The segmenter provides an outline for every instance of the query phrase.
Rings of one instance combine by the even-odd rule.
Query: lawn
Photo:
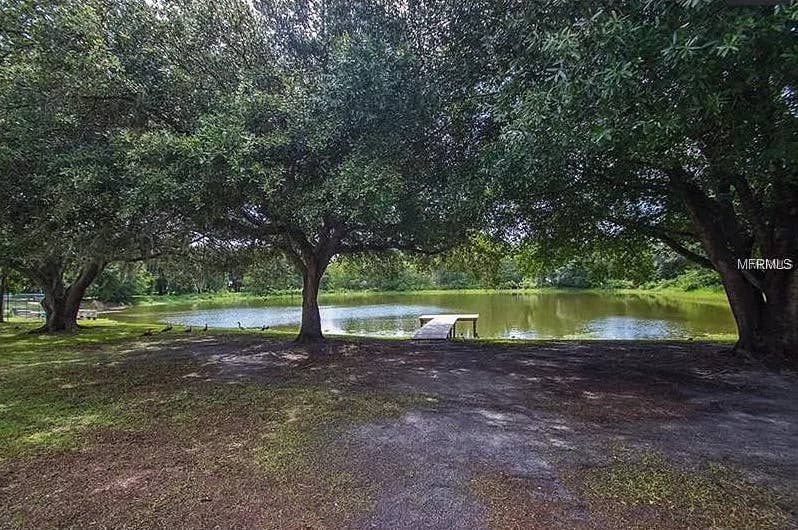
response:
[[[728,362],[724,345],[705,343],[576,342],[414,344],[408,341],[336,340],[308,350],[274,334],[236,332],[172,332],[141,336],[150,326],[97,321],[73,335],[54,336],[30,334],[31,324],[0,324],[0,527],[5,528],[501,528],[788,528],[798,523],[797,426],[798,377]]]

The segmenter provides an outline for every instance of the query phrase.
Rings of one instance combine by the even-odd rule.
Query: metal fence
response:
[[[12,316],[33,319],[44,320],[46,315],[41,303],[44,297],[42,293],[18,293],[16,294],[6,293],[6,303],[4,307],[4,312],[6,317]],[[93,307],[94,303],[94,299],[88,298],[83,300],[78,315],[78,319],[89,319],[96,320],[99,316],[100,312],[100,308]]]
[[[45,314],[41,304],[44,295],[40,293],[18,293],[16,294],[6,293],[6,297],[4,309],[6,317],[14,316],[35,319],[45,319]]]

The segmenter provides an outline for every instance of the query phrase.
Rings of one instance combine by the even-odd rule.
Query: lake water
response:
[[[702,301],[650,295],[609,294],[589,292],[467,293],[453,291],[439,294],[412,293],[382,294],[329,295],[320,298],[322,326],[325,333],[376,336],[408,337],[419,327],[418,318],[421,314],[450,313],[479,313],[478,331],[479,337],[533,339],[676,339],[716,337],[733,338],[736,332],[734,322],[727,304],[713,301]],[[180,305],[135,307],[110,316],[119,320],[145,322],[156,321],[184,325],[236,328],[239,324],[250,329],[268,325],[271,329],[298,330],[301,313],[301,299],[297,297],[255,300],[233,305],[209,302]],[[458,336],[471,337],[471,323],[460,323],[457,329]]]

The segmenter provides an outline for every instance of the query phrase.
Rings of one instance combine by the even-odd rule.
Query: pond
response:
[[[320,306],[324,333],[375,336],[408,337],[418,328],[418,317],[422,314],[451,313],[479,313],[478,335],[487,338],[549,339],[642,339],[735,338],[735,325],[727,304],[721,301],[710,301],[649,295],[579,292],[476,293],[452,291],[441,293],[360,293],[322,296]],[[243,327],[259,329],[263,326],[279,330],[298,330],[301,314],[301,300],[298,296],[267,299],[254,299],[232,305],[209,302],[175,305],[136,307],[108,316],[123,321],[151,322],[155,321],[183,325],[236,328],[239,321]],[[471,323],[461,323],[457,329],[457,336],[471,337]]]

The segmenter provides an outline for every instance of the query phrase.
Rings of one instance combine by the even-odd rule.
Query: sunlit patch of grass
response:
[[[84,365],[33,367],[0,375],[0,402],[2,409],[0,416],[0,461],[10,458],[28,456],[47,450],[56,450],[76,447],[78,436],[92,429],[115,426],[129,426],[136,422],[135,414],[127,411],[115,394],[118,390],[111,381],[94,381],[86,372],[88,367]]]
[[[0,327],[0,369],[9,365],[49,362],[63,362],[80,358],[87,348],[102,346],[112,346],[138,337],[147,329],[151,329],[158,325],[120,323],[108,320],[101,319],[94,321],[81,321],[81,328],[74,332],[53,334],[32,332],[41,326],[41,322],[8,323]]]
[[[36,431],[23,437],[19,440],[23,445],[36,446],[69,446],[73,440],[73,433],[91,427],[112,425],[115,419],[101,410],[93,413],[87,412],[71,416],[67,415],[49,416],[41,419],[48,425],[45,429]]]
[[[663,456],[655,452],[647,452],[635,459],[628,456],[617,457],[611,465],[588,471],[581,477],[583,492],[593,509],[624,527],[639,528],[749,529],[756,528],[761,530],[783,528],[790,517],[780,505],[780,498],[770,489],[749,483],[739,474],[723,466],[710,465],[700,470],[685,470],[668,462]],[[647,517],[640,518],[640,508],[647,512]]]
[[[143,326],[91,321],[75,333],[59,334],[28,333],[37,325],[32,323],[8,324],[0,327],[0,437],[0,460],[33,455],[42,451],[67,449],[77,446],[79,437],[90,430],[105,427],[130,427],[141,423],[141,415],[133,395],[145,387],[174,380],[185,370],[180,362],[126,365],[116,362],[124,356],[118,352],[119,346],[141,334]]]
[[[5,410],[0,415],[0,461],[10,458],[31,455],[43,450],[67,449],[76,446],[76,437],[87,430],[94,428],[127,424],[131,419],[120,412],[115,405],[93,400],[85,400],[73,401],[54,391],[35,396],[22,393],[12,396],[7,388],[1,388],[0,395]]]

